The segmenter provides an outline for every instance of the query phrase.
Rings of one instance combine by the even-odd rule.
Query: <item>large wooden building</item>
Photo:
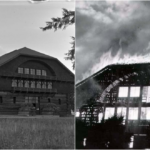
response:
[[[52,114],[62,112],[70,112],[73,108],[74,98],[73,100],[74,88],[74,74],[65,67],[58,59],[38,52],[25,47],[24,48],[18,49],[4,55],[0,57],[0,114],[17,114],[30,113],[31,110],[37,114]]]
[[[120,115],[124,116],[124,122],[128,130],[129,130],[136,134],[145,134],[148,126],[150,122],[150,69],[150,63],[144,63],[142,64],[122,64],[111,65],[107,66],[98,72],[86,79],[76,85],[76,89],[77,105],[80,110],[80,116],[85,122],[90,123],[96,123],[100,122],[102,118],[107,119],[115,115]],[[92,98],[89,91],[93,90],[94,86],[91,87],[91,83],[96,84],[97,90],[96,100],[96,104],[90,105],[85,103],[81,105],[81,102],[86,101],[87,98]]]

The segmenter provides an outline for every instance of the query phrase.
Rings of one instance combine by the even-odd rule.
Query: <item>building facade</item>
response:
[[[29,106],[36,110],[36,114],[52,114],[55,112],[61,111],[65,112],[70,112],[73,108],[74,98],[73,100],[74,86],[74,74],[65,67],[59,60],[55,58],[35,51],[25,47],[18,50],[13,51],[0,57],[0,105],[1,109],[0,110],[0,114],[18,114],[24,111],[27,111]]]
[[[134,133],[138,133],[142,134],[146,132],[146,128],[147,128],[150,122],[150,77],[149,79],[150,73],[150,63],[145,63],[143,64],[133,64],[113,65],[109,65],[85,80],[81,82],[76,85],[77,105],[80,110],[80,116],[85,122],[90,123],[96,123],[101,122],[101,118],[107,119],[115,115],[124,117],[124,123],[128,129]],[[92,105],[90,105],[85,103],[81,105],[81,101],[85,101],[87,98],[91,98],[91,96],[97,101]],[[89,88],[90,91],[95,90],[95,95],[90,95]],[[95,84],[95,87],[92,85]]]

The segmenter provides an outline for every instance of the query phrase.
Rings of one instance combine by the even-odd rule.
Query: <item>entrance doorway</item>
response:
[[[28,96],[30,97],[26,96],[25,99],[25,103],[27,103],[31,104],[32,108],[32,110],[35,110],[37,115],[38,113],[39,115],[40,110],[39,105],[38,97]]]

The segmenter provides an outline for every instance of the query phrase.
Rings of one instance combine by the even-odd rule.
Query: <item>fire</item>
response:
[[[128,54],[123,55],[123,58],[122,55],[122,50],[120,49],[115,56],[112,56],[111,54],[111,50],[106,53],[103,54],[99,60],[99,61],[96,65],[95,64],[91,70],[91,74],[93,74],[100,70],[108,65],[113,64],[130,64],[141,63],[145,63],[150,62],[150,53],[149,53],[145,55],[140,55],[136,54],[132,56]]]

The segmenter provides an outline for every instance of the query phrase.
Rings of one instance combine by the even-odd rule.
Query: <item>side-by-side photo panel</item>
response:
[[[150,9],[150,1],[77,1],[76,2],[76,82],[76,129],[76,149],[149,149],[150,145],[149,141],[150,137],[150,78],[149,80],[150,72],[150,49],[149,45],[150,35],[150,21],[149,17]]]
[[[62,0],[58,1],[36,0],[19,1],[13,0],[8,1],[0,1],[0,42],[0,120],[0,149],[74,149],[75,145],[75,128],[74,109],[75,105],[74,100],[74,90],[75,72],[74,68],[75,50],[75,2]]]

